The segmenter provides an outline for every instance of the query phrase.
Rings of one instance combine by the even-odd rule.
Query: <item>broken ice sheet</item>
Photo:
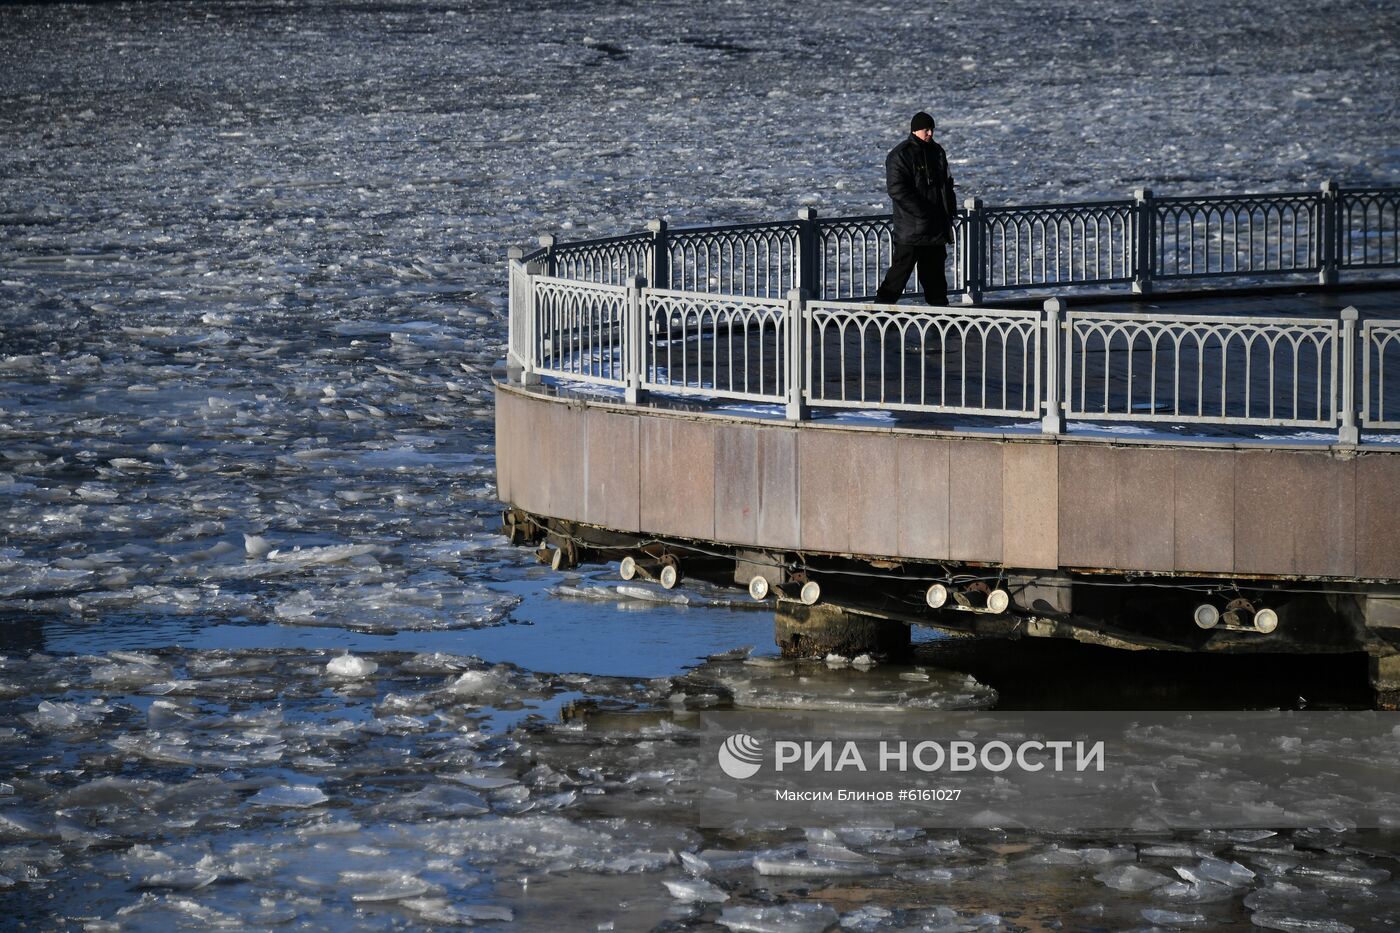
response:
[[[1173,882],[1171,878],[1159,872],[1133,864],[1123,864],[1095,875],[1095,878],[1107,886],[1116,890],[1128,892],[1145,892]]]
[[[908,681],[890,668],[869,670],[830,667],[820,661],[799,661],[751,658],[744,662],[709,661],[680,678],[681,685],[717,689],[730,695],[736,707],[759,709],[793,709],[823,711],[891,712],[901,710],[953,710],[990,708],[996,701],[996,691],[961,672],[927,669],[928,680]]]
[[[92,727],[101,723],[105,712],[110,710],[103,704],[81,704],[72,702],[41,700],[33,712],[21,716],[36,731],[61,732]]]
[[[326,664],[326,673],[333,677],[347,679],[359,679],[373,674],[378,668],[377,663],[371,660],[347,654],[336,657]]]
[[[351,899],[357,903],[380,903],[420,897],[427,894],[441,893],[441,888],[409,872],[385,870],[381,871],[342,871],[339,875],[339,881],[342,887],[350,892]]]
[[[496,592],[484,586],[452,580],[450,585],[400,587],[394,583],[337,588],[326,591],[302,590],[279,601],[273,613],[280,622],[293,625],[343,628],[359,632],[387,634],[403,631],[425,631],[479,628],[499,624],[520,601],[519,597]]]
[[[790,904],[770,907],[724,907],[716,923],[736,933],[821,933],[837,922],[838,916],[835,910],[825,904]]]
[[[329,797],[318,787],[303,785],[270,786],[261,790],[250,798],[249,803],[256,806],[273,807],[304,808],[316,806],[328,801]]]
[[[1250,915],[1251,925],[1265,929],[1283,931],[1283,933],[1352,933],[1356,928],[1345,922],[1323,918],[1292,915],[1286,913],[1271,911],[1256,911]]]
[[[689,880],[667,880],[663,882],[671,896],[683,902],[706,903],[719,903],[729,900],[729,895],[725,892],[711,883],[701,880],[693,879]]]

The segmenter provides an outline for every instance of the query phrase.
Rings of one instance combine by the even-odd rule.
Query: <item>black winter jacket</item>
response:
[[[945,150],[935,142],[924,143],[912,134],[888,153],[886,161],[887,190],[893,202],[893,238],[896,243],[911,245],[941,245],[952,241],[952,219],[956,213],[953,179],[949,175]]]

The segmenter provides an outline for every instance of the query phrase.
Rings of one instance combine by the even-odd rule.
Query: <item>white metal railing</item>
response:
[[[652,391],[782,404],[789,418],[803,418],[808,407],[910,411],[1039,419],[1044,432],[1061,433],[1066,420],[1293,427],[1335,431],[1340,443],[1357,444],[1360,431],[1400,427],[1400,320],[1368,320],[1358,337],[1354,307],[1334,319],[1064,310],[1061,300],[1051,299],[1042,310],[902,307],[864,303],[811,301],[797,288],[782,301],[649,288],[641,276],[624,286],[578,282],[531,272],[528,264],[518,263],[512,270],[511,356],[527,376],[543,374],[623,388],[630,402]],[[1362,383],[1361,406],[1356,406],[1356,382]]]
[[[813,302],[806,305],[805,399],[812,406],[932,411],[991,415],[1038,416],[1041,404],[1041,314],[1037,311],[924,308],[906,312],[884,305]]]
[[[757,401],[784,402],[788,379],[788,302],[784,300],[744,298],[682,291],[644,289],[641,293],[641,388],[681,394],[698,394]]]
[[[1370,320],[1357,335],[1355,308],[1336,319],[1070,312],[1054,297],[1040,311],[880,306],[868,303],[888,267],[892,247],[889,215],[822,219],[805,207],[796,220],[673,230],[656,220],[643,232],[563,244],[546,235],[537,250],[510,252],[508,360],[527,383],[545,374],[623,388],[632,402],[648,391],[782,403],[789,418],[805,417],[806,406],[924,411],[1040,419],[1044,432],[1064,431],[1064,419],[1284,426],[1334,431],[1342,444],[1357,443],[1360,430],[1400,429],[1400,320]],[[1140,188],[1131,200],[989,208],[971,198],[955,218],[952,291],[974,306],[989,289],[1031,296],[1083,286],[1110,287],[1130,284],[1139,293],[1165,283],[1316,273],[1322,283],[1336,283],[1340,271],[1400,269],[1400,188],[1343,189],[1328,181],[1318,192],[1161,199]]]
[[[586,283],[539,275],[532,277],[531,300],[531,370],[588,382],[625,386],[630,368],[627,364],[629,287],[615,285]]]
[[[1095,420],[1168,421],[1176,423],[1244,424],[1308,427],[1336,427],[1338,423],[1342,320],[1121,313],[1072,311],[1066,315],[1064,351],[1064,398],[1066,415]]]
[[[1363,370],[1363,400],[1361,424],[1363,428],[1400,428],[1400,386],[1390,385],[1387,394],[1387,371],[1393,378],[1400,374],[1400,321],[1388,320],[1369,320],[1362,326]]]

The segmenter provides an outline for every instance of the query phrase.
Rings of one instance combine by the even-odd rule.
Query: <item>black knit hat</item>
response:
[[[912,116],[910,129],[911,133],[924,129],[931,130],[935,128],[935,122],[933,117],[925,112],[921,111]]]

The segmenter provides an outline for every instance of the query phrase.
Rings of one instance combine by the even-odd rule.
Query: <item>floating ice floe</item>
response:
[[[730,895],[707,881],[693,880],[667,880],[663,882],[671,896],[681,901],[693,903],[720,903],[730,900]]]
[[[82,728],[101,722],[103,715],[103,707],[79,704],[74,702],[53,702],[43,699],[32,713],[25,714],[21,717],[34,729],[42,731],[62,731]]]
[[[736,933],[822,933],[837,922],[839,918],[835,910],[825,904],[807,904],[803,903],[768,907],[725,907],[716,922]]]
[[[786,709],[871,712],[928,709],[981,709],[995,704],[996,691],[961,673],[928,669],[928,680],[914,681],[904,680],[891,668],[831,667],[822,662],[806,662],[775,658],[750,658],[743,663],[709,662],[682,678],[685,683],[712,685],[731,694],[735,706],[758,709]]]
[[[1095,875],[1095,878],[1107,886],[1116,890],[1128,892],[1145,892],[1173,882],[1170,877],[1162,873],[1133,864],[1122,864]]]
[[[255,805],[269,807],[304,808],[316,806],[326,802],[330,799],[320,788],[306,785],[282,785],[265,788],[250,798],[249,802]]]
[[[1283,931],[1283,933],[1354,933],[1355,927],[1343,922],[1324,918],[1312,918],[1293,916],[1280,912],[1266,911],[1256,911],[1250,915],[1251,925],[1265,929]]]
[[[378,664],[371,660],[348,654],[334,658],[326,664],[326,673],[336,678],[355,679],[364,678],[374,673],[378,668]]]
[[[871,860],[851,861],[838,861],[826,859],[802,858],[772,858],[759,856],[754,858],[753,863],[755,870],[761,875],[795,877],[821,877],[844,878],[867,876],[881,873],[882,868]]]
[[[1197,913],[1184,913],[1152,908],[1144,908],[1141,913],[1142,917],[1150,923],[1160,926],[1178,929],[1205,925],[1208,921],[1205,915]]]

